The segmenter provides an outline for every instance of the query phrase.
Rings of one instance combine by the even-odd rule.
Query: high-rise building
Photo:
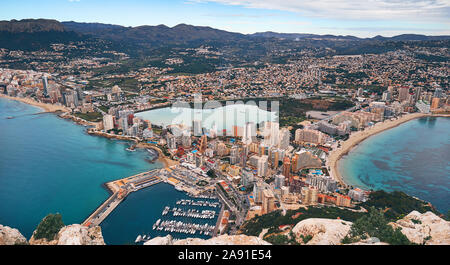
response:
[[[264,188],[263,184],[259,182],[255,182],[253,188],[253,195],[255,203],[261,203],[263,198],[263,192]]]
[[[290,141],[290,135],[291,137],[290,131],[286,128],[282,128],[280,132],[280,136],[279,147],[284,150],[288,149]]]
[[[265,189],[263,192],[262,212],[262,214],[266,214],[272,212],[275,208],[275,198],[272,191],[269,189]]]
[[[431,109],[438,109],[440,104],[440,98],[436,97],[434,97],[433,99],[432,97],[432,102],[430,108]]]
[[[263,177],[267,176],[268,172],[268,156],[264,155],[258,159],[257,166],[257,168],[258,176]]]
[[[233,146],[230,150],[230,164],[233,165],[237,164],[239,160],[239,150],[237,146]]]
[[[191,134],[190,130],[184,130],[181,137],[182,141],[182,145],[187,148],[189,148],[190,147],[192,143],[191,138]]]
[[[200,144],[200,148],[199,151],[203,153],[207,148],[207,136],[205,135],[204,134],[201,138]]]
[[[337,206],[350,207],[351,205],[351,198],[348,196],[343,195],[339,194],[337,194],[336,204]]]
[[[250,144],[253,142],[256,137],[256,127],[255,123],[251,122],[250,122],[245,125],[242,137],[242,142],[246,145]]]
[[[275,178],[274,182],[275,184],[275,188],[281,189],[282,186],[284,186],[285,180],[285,176],[281,175],[277,175]]]
[[[114,120],[112,115],[107,114],[103,116],[103,122],[104,130],[106,131],[114,129]]]
[[[203,135],[202,128],[202,124],[201,120],[193,120],[193,130],[194,136],[201,136]]]
[[[169,133],[167,133],[166,137],[167,145],[169,149],[176,149],[177,147],[177,143],[176,138],[173,134]]]
[[[408,99],[409,92],[409,88],[405,86],[401,87],[400,86],[399,92],[399,96],[398,98],[399,102],[402,102]]]
[[[290,179],[291,163],[290,158],[287,156],[285,156],[283,162],[283,175],[288,179]]]
[[[47,76],[43,75],[45,76],[42,76],[43,90],[43,94],[46,98],[49,95],[48,90],[48,83]]]
[[[263,130],[264,132],[264,144],[267,146],[278,146],[280,138],[279,137],[279,123],[275,122],[266,122],[265,121]]]
[[[321,132],[317,130],[305,129],[297,129],[295,133],[295,141],[298,142],[308,143],[317,144],[323,144],[327,141],[327,136]]]
[[[241,182],[242,186],[246,187],[247,186],[251,185],[255,180],[254,174],[252,170],[248,168],[243,168],[241,172],[242,176],[241,178]]]
[[[391,99],[391,95],[392,95],[390,91],[384,91],[382,95],[382,101],[390,101]]]
[[[416,103],[419,99],[420,100],[421,95],[422,91],[422,88],[420,87],[418,87],[415,89],[414,100]]]
[[[309,187],[303,187],[302,190],[302,200],[303,204],[308,205],[313,205],[317,204],[318,192],[319,191],[315,188]]]

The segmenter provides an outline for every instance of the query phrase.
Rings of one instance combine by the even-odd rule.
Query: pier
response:
[[[96,226],[100,225],[103,220],[131,193],[139,190],[156,184],[161,182],[162,180],[158,175],[160,171],[158,169],[145,172],[122,179],[106,183],[105,185],[113,194],[95,210],[82,224],[83,225],[89,227]]]

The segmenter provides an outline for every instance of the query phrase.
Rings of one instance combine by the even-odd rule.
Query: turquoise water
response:
[[[110,195],[101,185],[105,182],[135,174],[155,168],[163,167],[160,163],[151,164],[146,161],[148,155],[145,150],[139,150],[135,152],[129,152],[124,149],[129,146],[126,142],[111,140],[86,134],[84,127],[80,126],[51,114],[29,115],[42,111],[38,108],[14,101],[0,98],[0,224],[10,226],[19,229],[23,235],[29,238],[41,219],[49,213],[62,213],[64,224],[80,223]],[[170,201],[176,190],[165,189],[155,200]],[[121,233],[128,234],[127,227],[122,227]],[[15,119],[5,119],[13,115]]]
[[[163,125],[180,124],[191,126],[193,120],[201,120],[204,128],[209,129],[213,128],[214,123],[218,131],[222,131],[224,129],[231,131],[233,125],[235,125],[243,127],[246,122],[253,122],[257,124],[266,121],[277,121],[277,114],[274,112],[269,112],[262,109],[255,105],[243,104],[235,104],[213,109],[203,109],[179,108],[175,107],[171,108],[163,108],[137,113],[136,116],[141,118],[150,120],[153,124],[161,126]]]
[[[339,162],[338,166],[341,174],[349,184],[358,187],[377,190],[382,189],[389,191],[400,190],[408,194],[430,202],[442,213],[446,213],[450,208],[450,118],[438,117],[416,119],[371,137],[361,143]]]

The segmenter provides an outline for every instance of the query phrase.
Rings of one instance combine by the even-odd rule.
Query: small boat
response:
[[[8,119],[13,119],[15,117],[10,116],[8,117],[6,118]]]
[[[138,243],[142,241],[142,236],[140,235],[139,234],[135,241],[135,243]]]
[[[130,152],[135,152],[136,150],[135,149],[127,148],[125,149]]]

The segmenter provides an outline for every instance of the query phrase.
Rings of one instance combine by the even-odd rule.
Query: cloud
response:
[[[367,20],[392,20],[431,21],[445,22],[450,20],[450,1],[446,0],[316,0],[312,1],[308,0],[189,0],[193,3],[200,3],[213,2],[227,5],[240,6],[247,8],[275,10],[292,12],[307,16],[321,18],[358,20],[362,19]]]

